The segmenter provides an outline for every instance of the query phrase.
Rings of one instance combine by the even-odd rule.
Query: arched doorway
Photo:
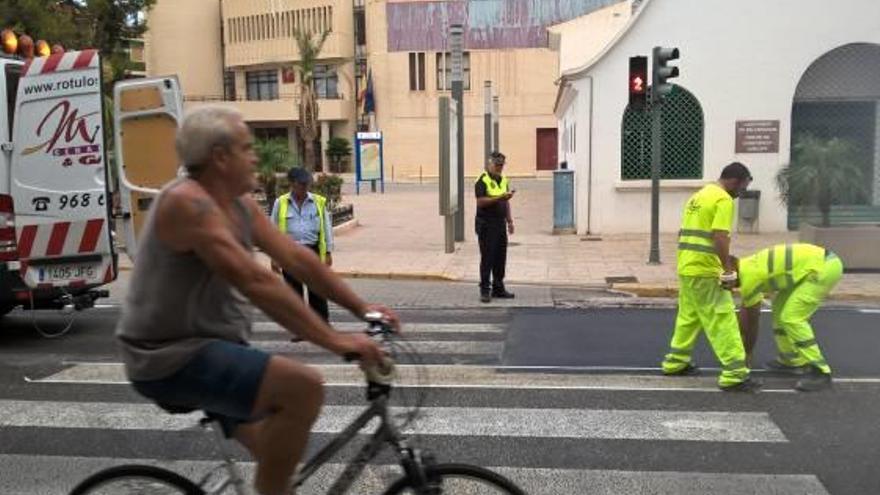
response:
[[[791,137],[792,155],[794,157],[794,147],[803,136],[811,135],[822,139],[841,138],[853,144],[858,165],[871,186],[848,203],[832,205],[831,218],[832,223],[859,221],[880,221],[880,45],[867,43],[855,43],[839,47],[824,54],[810,65],[799,81],[792,105]],[[792,206],[789,210],[788,225],[790,229],[797,229],[801,221],[818,222],[820,214],[813,208],[800,208]]]

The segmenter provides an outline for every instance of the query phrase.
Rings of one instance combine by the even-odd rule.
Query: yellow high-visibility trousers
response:
[[[809,321],[827,295],[841,279],[843,271],[843,264],[837,256],[831,254],[826,260],[821,271],[810,275],[791,288],[778,293],[773,301],[773,313],[774,335],[779,353],[778,360],[782,363],[794,366],[812,365],[825,373],[831,374],[831,369],[825,360],[820,349]]]
[[[746,356],[740,332],[733,299],[731,292],[721,287],[718,279],[713,277],[694,277],[680,276],[677,319],[669,350],[662,364],[664,373],[675,373],[684,369],[691,361],[692,351],[701,330],[705,331],[708,341],[720,363],[722,370],[718,380],[719,387],[727,387],[735,385],[747,379],[749,375],[749,370],[746,365]]]

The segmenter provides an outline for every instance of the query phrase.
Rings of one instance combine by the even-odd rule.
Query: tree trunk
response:
[[[314,140],[305,139],[304,142],[304,161],[305,167],[308,171],[313,172],[316,170],[316,155],[315,151]]]
[[[823,227],[830,227],[831,224],[830,219],[830,213],[832,200],[831,199],[831,192],[825,188],[820,191],[820,196],[817,203],[818,208],[821,214]]]

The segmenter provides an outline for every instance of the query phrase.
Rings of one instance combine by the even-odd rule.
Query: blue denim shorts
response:
[[[253,408],[270,356],[264,352],[245,345],[227,341],[217,340],[206,345],[182,368],[170,376],[159,380],[135,381],[131,384],[142,395],[154,401],[161,407],[171,412],[187,412],[195,410],[204,410],[208,416],[219,421],[226,435],[231,437],[237,425],[258,419],[252,417]]]

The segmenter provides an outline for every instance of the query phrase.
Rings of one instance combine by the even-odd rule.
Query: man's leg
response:
[[[831,260],[826,261],[822,271],[814,276],[809,276],[793,289],[785,305],[781,308],[780,321],[788,337],[791,341],[800,361],[809,364],[816,369],[825,374],[831,374],[831,368],[826,362],[822,354],[809,321],[824,299],[841,278],[843,268],[839,259],[835,257]]]
[[[662,363],[663,373],[671,375],[678,374],[688,369],[691,364],[691,354],[701,328],[698,316],[696,311],[695,296],[693,289],[693,279],[689,277],[680,277],[679,282],[678,310],[673,334],[670,345],[670,350]]]
[[[491,237],[486,221],[478,218],[475,222],[475,229],[478,239],[480,251],[480,289],[481,295],[489,295],[491,287],[490,280],[492,264]]]
[[[504,280],[506,272],[506,265],[508,241],[508,237],[506,229],[506,224],[502,223],[494,228],[497,228],[495,235],[496,238],[495,253],[493,260],[493,293],[503,296],[507,292],[504,284]]]
[[[322,379],[316,371],[306,365],[278,356],[273,356],[268,363],[259,390],[253,412],[254,417],[269,414],[267,418],[257,422],[240,425],[236,430],[236,438],[249,449],[257,462],[255,488],[262,495],[288,495],[290,479],[305,449],[311,427],[318,415],[323,401]]]
[[[721,365],[722,370],[718,381],[719,387],[726,388],[735,386],[747,380],[749,376],[749,370],[746,364],[746,356],[738,321],[735,310],[735,306],[731,292],[721,287],[717,279],[711,278],[701,278],[697,280],[699,292],[704,297],[697,309],[708,340]]]
[[[283,277],[288,284],[300,297],[304,297],[304,284],[286,272],[282,270]]]
[[[325,320],[323,321],[329,322],[329,311],[328,304],[327,300],[316,293],[309,289],[308,292],[308,301],[311,308]]]
[[[784,329],[781,319],[782,311],[790,297],[792,292],[791,290],[780,291],[774,298],[772,307],[774,339],[778,350],[777,362],[786,367],[792,368],[792,372],[793,370],[808,363],[800,357],[787,333]]]

